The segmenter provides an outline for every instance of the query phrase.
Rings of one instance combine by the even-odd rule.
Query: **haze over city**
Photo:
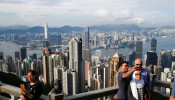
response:
[[[174,21],[175,13],[171,13],[175,11],[175,1],[173,0],[117,0],[51,0],[53,1],[47,0],[0,0],[0,23],[1,27],[4,26],[16,25],[37,26],[42,26],[44,22],[48,23],[50,27],[57,27],[66,25],[77,26],[89,26],[93,25],[116,24],[136,24],[142,27],[159,27],[163,26],[170,25],[174,26]]]

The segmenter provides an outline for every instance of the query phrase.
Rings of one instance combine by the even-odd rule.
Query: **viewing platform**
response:
[[[108,96],[110,100],[115,100],[114,95],[116,95],[117,91],[118,91],[118,87],[116,86],[112,87],[110,87],[98,90],[91,91],[82,93],[75,95],[64,97],[63,98],[63,94],[50,94],[49,96],[43,95],[41,95],[40,99],[45,100],[89,100],[93,99],[102,98],[106,96]],[[18,87],[17,87],[10,85],[2,83],[0,87],[0,99],[3,98],[3,100],[19,100],[20,95],[21,93],[21,89]],[[152,78],[153,79],[152,81],[152,85],[153,91],[151,91],[152,100],[169,100],[169,96],[164,94],[162,94],[159,92],[158,92],[156,87],[163,87],[172,89],[173,87],[173,82],[168,82],[157,80],[156,80]],[[8,97],[1,94],[6,94],[10,95]],[[154,75],[150,75],[153,77],[154,77]]]

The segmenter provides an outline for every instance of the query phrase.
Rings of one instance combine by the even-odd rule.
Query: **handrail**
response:
[[[104,88],[103,89],[91,91],[89,92],[81,93],[79,94],[66,97],[63,98],[64,97],[60,97],[63,99],[60,100],[81,100],[79,99],[84,100],[94,99],[98,98],[111,95],[115,95],[117,93],[118,89],[118,87],[116,86],[112,87]],[[17,87],[10,85],[6,84],[2,84],[0,87],[0,91],[1,93],[5,93],[16,96],[17,97],[19,97],[21,94],[21,89],[18,87]],[[157,80],[152,80],[153,85],[152,83],[153,89],[155,88],[153,87],[160,87],[171,88],[172,90],[173,86],[173,82],[168,82]],[[43,95],[42,94],[40,98],[45,100],[49,100],[49,96]],[[162,95],[163,96],[167,97],[167,96],[160,93],[156,91],[153,92],[156,92]]]
[[[70,96],[64,98],[63,100],[89,100],[98,98],[111,95],[116,94],[118,90],[118,86],[114,86],[114,87],[103,88],[103,89],[91,91],[79,94]]]
[[[173,88],[173,82],[168,82],[159,80],[155,80],[151,83],[153,83],[153,86],[163,87],[168,88]]]
[[[1,93],[5,93],[13,95],[16,97],[20,97],[21,93],[21,89],[18,87],[17,87],[10,85],[2,83],[0,87],[0,91]],[[49,97],[45,95],[42,94],[40,97],[40,99],[47,100],[49,100]]]

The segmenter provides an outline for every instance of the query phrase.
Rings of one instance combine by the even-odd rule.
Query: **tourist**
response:
[[[150,93],[146,83],[144,81],[142,76],[141,71],[135,71],[132,76],[132,80],[131,80],[129,85],[128,88],[127,96],[128,98],[126,99],[131,100],[150,100]]]
[[[124,61],[123,63],[122,61],[120,68],[120,72],[118,74],[118,84],[119,88],[117,94],[117,99],[115,100],[127,100],[127,96],[126,93],[127,95],[127,90],[129,82],[129,77],[132,73],[132,72],[136,71],[136,67],[133,67],[129,72],[128,69],[128,62]]]
[[[142,67],[142,60],[140,59],[136,59],[135,62],[135,66],[133,67],[137,67],[137,69],[141,71],[142,76],[145,83],[147,84],[150,91],[152,90],[152,84],[149,71],[148,69]]]
[[[22,95],[20,97],[21,100],[39,100],[39,98],[41,95],[43,91],[43,89],[41,83],[37,80],[37,76],[35,71],[34,70],[30,70],[27,75],[28,79],[30,83],[27,84],[26,89],[27,90],[22,90],[21,93]]]

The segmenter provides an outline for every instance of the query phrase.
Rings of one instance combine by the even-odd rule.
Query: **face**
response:
[[[137,59],[135,62],[135,66],[138,67],[142,67],[142,63],[141,59]]]
[[[141,73],[140,72],[136,72],[135,74],[135,78],[138,80],[142,79],[141,78]]]
[[[35,78],[37,76],[32,75],[32,73],[30,71],[27,76],[29,81],[31,82],[35,82],[36,81]]]
[[[122,66],[121,66],[123,71],[126,72],[128,71],[128,64],[127,63],[123,63]]]

